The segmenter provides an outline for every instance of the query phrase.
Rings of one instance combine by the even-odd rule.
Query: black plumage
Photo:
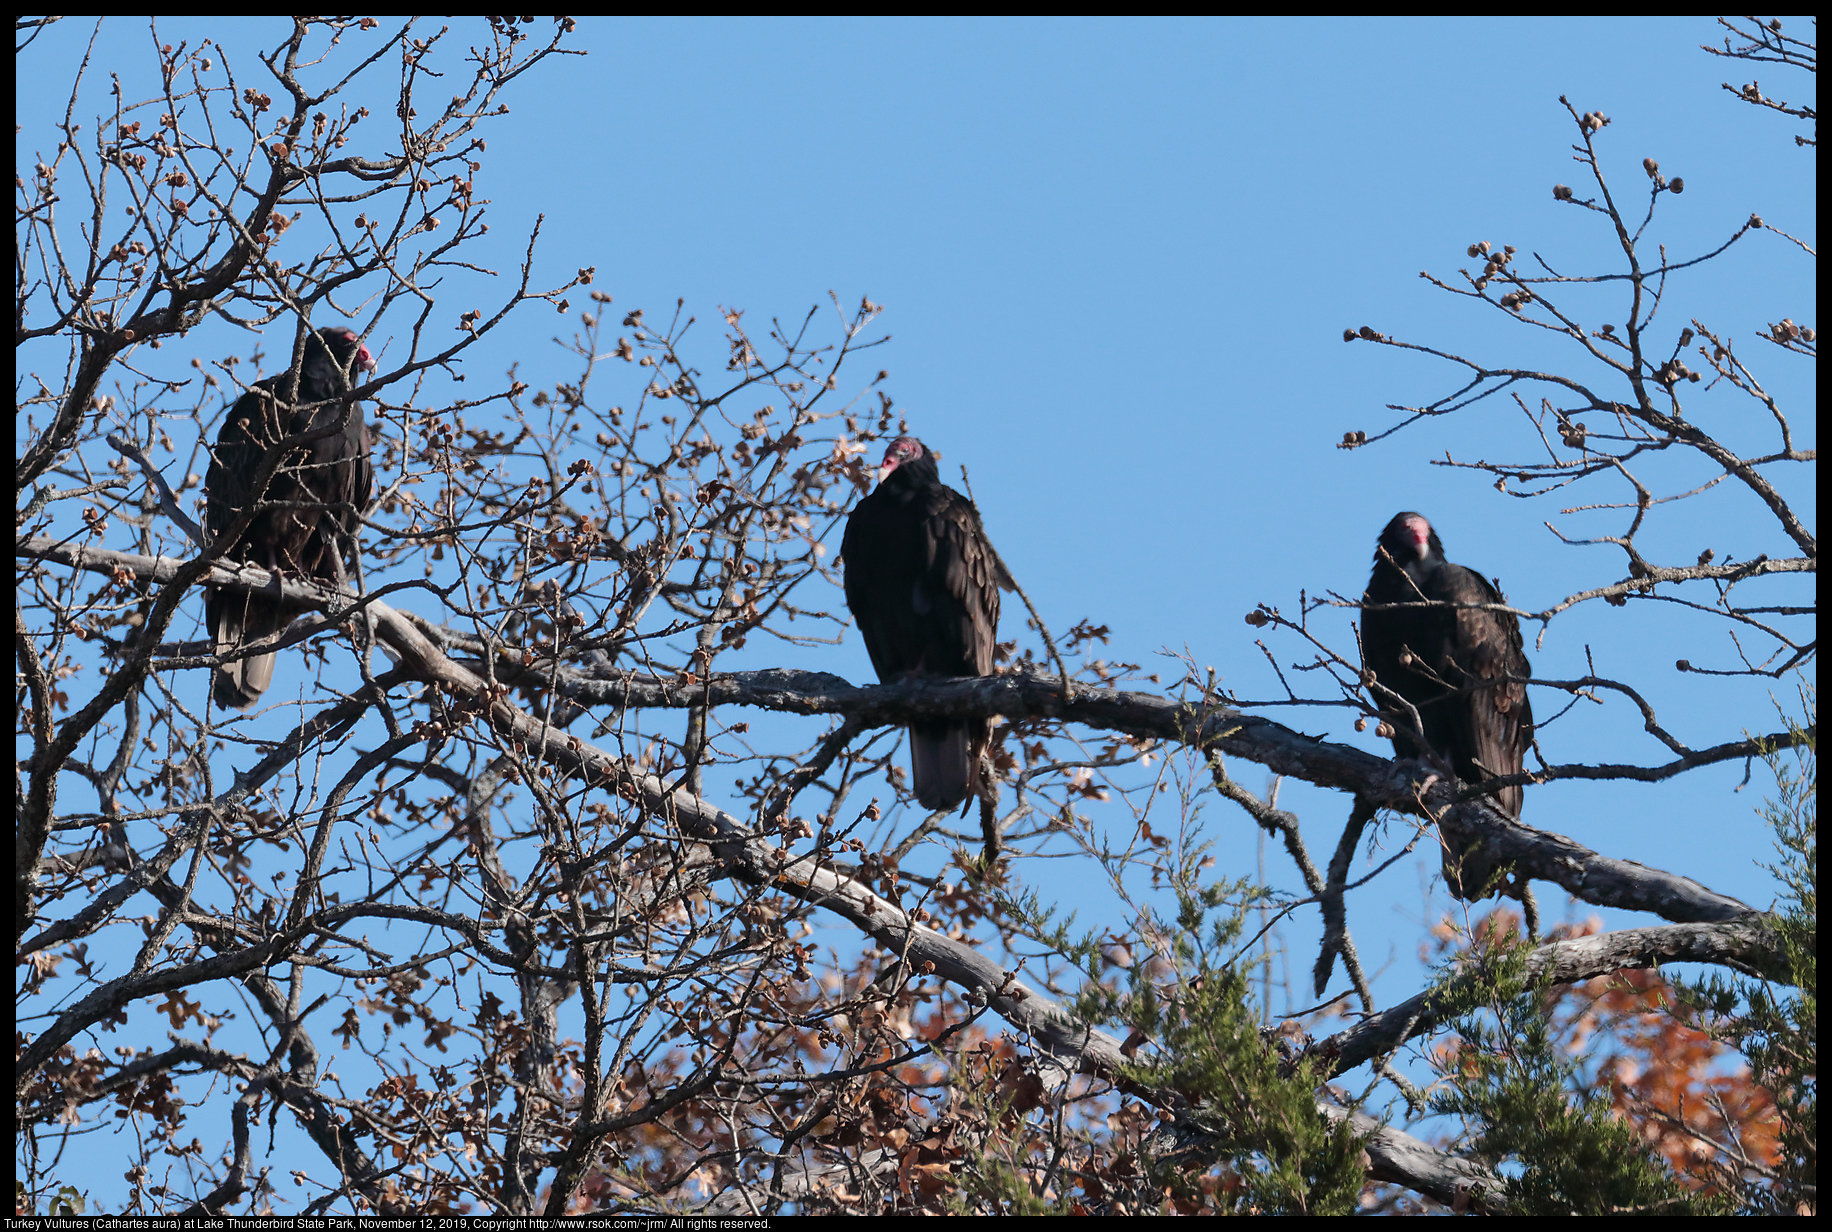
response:
[[[1377,704],[1393,729],[1392,740],[1397,757],[1421,758],[1428,750],[1447,762],[1458,778],[1470,784],[1521,773],[1534,726],[1524,680],[1531,674],[1516,616],[1504,612],[1447,607],[1364,608],[1362,639],[1366,667],[1387,693],[1377,689]],[[1504,603],[1498,589],[1474,571],[1446,561],[1440,538],[1421,514],[1405,511],[1395,516],[1381,534],[1363,605],[1433,602],[1464,605]],[[1490,868],[1472,853],[1454,853],[1446,846],[1445,873],[1452,892],[1462,898],[1476,897],[1488,887]],[[1521,785],[1499,788],[1491,798],[1502,811],[1517,819],[1524,799]],[[1411,733],[1415,722],[1405,702],[1415,709],[1425,748]]]
[[[861,499],[848,519],[842,547],[846,599],[881,681],[982,676],[992,673],[1001,589],[1014,587],[971,502],[941,482],[934,456],[914,437],[900,437],[888,445],[876,489]],[[913,784],[919,804],[931,810],[953,809],[977,786],[979,764],[990,737],[990,721],[939,719],[912,723],[909,728]]]
[[[224,560],[251,563],[279,573],[338,583],[353,569],[358,516],[372,499],[371,440],[360,409],[344,399],[359,373],[375,367],[371,355],[355,333],[345,327],[327,327],[307,336],[294,396],[289,398],[290,373],[259,381],[233,405],[220,431],[206,481],[206,522],[212,537],[222,537],[249,507],[260,509],[223,554]],[[245,709],[254,705],[272,680],[275,653],[245,654],[246,645],[281,633],[297,612],[276,595],[212,590],[206,596],[206,618],[221,662],[214,673],[213,696],[220,706]],[[283,439],[335,426],[342,426],[287,452],[261,492],[254,489],[268,455]]]

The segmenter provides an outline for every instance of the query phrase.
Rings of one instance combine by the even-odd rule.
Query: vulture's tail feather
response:
[[[972,724],[940,722],[912,725],[909,730],[914,788],[919,804],[932,811],[947,811],[959,806],[967,797],[970,786],[973,753]]]
[[[254,596],[221,593],[212,605],[215,651],[218,656],[235,655],[245,644],[273,636],[283,630],[290,621],[283,608]],[[213,684],[213,699],[221,707],[246,710],[254,706],[272,681],[277,653],[269,652],[230,660],[219,665],[215,672]]]

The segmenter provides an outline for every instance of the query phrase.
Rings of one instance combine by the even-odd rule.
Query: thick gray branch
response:
[[[602,667],[590,674],[561,669],[564,690],[577,701],[623,708],[748,705],[791,713],[844,715],[868,725],[901,725],[916,717],[995,715],[1015,718],[1050,718],[1217,751],[1320,786],[1345,791],[1379,808],[1431,818],[1463,838],[1481,838],[1485,863],[1511,862],[1520,876],[1557,883],[1582,901],[1655,914],[1678,922],[1727,920],[1752,912],[1747,905],[1682,876],[1601,855],[1565,836],[1520,824],[1482,799],[1462,800],[1457,780],[1413,761],[1398,761],[1294,731],[1267,719],[1218,704],[1201,705],[1152,694],[1082,686],[1065,702],[1053,677],[1015,674],[953,681],[858,688],[832,674],[771,670],[675,679]],[[423,623],[390,609],[373,596],[363,599],[330,587],[274,577],[250,565],[235,571],[218,564],[204,580],[212,585],[280,591],[289,602],[324,608],[367,603],[380,636],[400,654],[416,675],[466,696],[483,697],[483,678],[448,658],[423,630]],[[177,574],[182,562],[33,539],[20,544],[16,553],[108,573],[121,567],[157,581]],[[1759,742],[1742,741],[1695,752],[1659,767],[1595,767],[1597,777],[1664,778],[1699,765],[1756,755]],[[512,668],[530,668],[546,680],[549,670],[517,649],[498,652],[496,677],[513,682]],[[502,701],[491,704],[502,719],[536,739],[553,732]],[[1761,738],[1760,745],[1790,748],[1801,736],[1783,731]]]
[[[1015,675],[859,688],[831,674],[774,670],[713,675],[710,680],[677,681],[605,668],[592,677],[565,672],[567,692],[577,700],[628,708],[685,706],[705,700],[803,714],[840,714],[870,726],[902,724],[916,717],[983,714],[1019,718],[1049,718],[1226,753],[1311,783],[1348,792],[1380,808],[1434,819],[1485,839],[1485,856],[1512,863],[1528,877],[1558,883],[1578,898],[1601,905],[1648,911],[1675,921],[1727,920],[1751,912],[1750,907],[1687,878],[1597,853],[1564,836],[1520,824],[1481,799],[1462,800],[1458,782],[1412,761],[1397,761],[1291,730],[1273,721],[1218,705],[1203,707],[1153,694],[1080,686],[1065,704],[1054,676]],[[1589,767],[1587,775],[1658,780],[1696,766],[1758,754],[1755,740],[1700,750],[1660,767]],[[1790,746],[1796,737],[1780,732],[1762,739],[1763,744]]]
[[[1617,931],[1550,943],[1535,950],[1527,959],[1527,982],[1534,987],[1577,982],[1623,969],[1655,968],[1666,962],[1691,961],[1724,965],[1765,979],[1788,980],[1784,958],[1778,953],[1764,915],[1727,922],[1662,925]],[[1466,977],[1447,988],[1429,990],[1387,1010],[1369,1016],[1351,1028],[1311,1045],[1310,1054],[1330,1057],[1333,1072],[1340,1073],[1394,1050],[1408,1039],[1429,1033],[1446,1018],[1440,1008],[1472,977]]]

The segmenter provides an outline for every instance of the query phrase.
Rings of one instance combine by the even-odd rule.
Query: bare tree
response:
[[[1461,1208],[1506,1209],[1491,1169],[1378,1122],[1328,1080],[1363,1066],[1415,1097],[1389,1055],[1443,1026],[1440,997],[1377,1008],[1347,927],[1355,889],[1351,860],[1376,817],[1420,844],[1476,845],[1521,896],[1534,879],[1666,922],[1533,950],[1532,978],[1555,983],[1682,959],[1787,978],[1759,911],[1686,877],[1615,858],[1507,816],[1439,764],[1392,760],[1287,727],[1254,711],[1299,700],[1383,721],[1355,648],[1329,645],[1309,617],[1348,592],[1246,617],[1297,639],[1331,696],[1248,702],[1196,671],[1173,683],[1097,656],[1108,631],[1085,621],[1053,638],[1039,613],[987,678],[864,688],[813,670],[728,670],[764,647],[826,645],[842,638],[835,537],[882,441],[908,430],[870,357],[879,305],[833,302],[793,321],[615,307],[586,268],[558,287],[534,284],[535,236],[489,309],[451,302],[482,274],[484,133],[516,78],[569,46],[502,17],[475,35],[302,17],[257,67],[153,37],[162,92],[79,124],[76,87],[55,145],[22,173],[18,222],[17,692],[21,719],[16,860],[20,1209],[81,1197],[67,1147],[123,1107],[138,1130],[125,1207],[136,1212],[894,1211],[1239,1206],[1245,1157],[1282,1149],[1246,1130],[1257,1108],[1300,1109],[1315,1175],[1384,1181]],[[1586,187],[1553,191],[1619,237],[1621,268],[1573,275],[1481,241],[1449,293],[1570,342],[1583,375],[1502,366],[1363,328],[1344,336],[1422,353],[1461,370],[1457,389],[1353,447],[1440,416],[1512,405],[1532,457],[1476,466],[1518,497],[1620,483],[1622,577],[1577,575],[1566,599],[1517,617],[1539,629],[1582,604],[1670,604],[1731,631],[1739,658],[1681,672],[1796,679],[1812,661],[1814,538],[1777,472],[1813,462],[1724,321],[1665,325],[1669,278],[1787,232],[1754,216],[1712,253],[1651,257],[1642,238],[1681,182],[1649,162],[1646,216],[1613,183],[1603,115],[1569,107]],[[382,360],[348,395],[379,441],[357,576],[342,588],[235,563],[186,511],[227,403],[253,383],[263,359],[195,357],[208,325],[284,339],[295,372],[310,328],[347,321]],[[1198,810],[1212,790],[1281,842],[1309,892],[1279,912],[1323,908],[1363,1017],[1330,1036],[1240,1028],[1226,1046],[1267,1102],[1226,1109],[1175,1067],[1174,1034],[1220,1021],[1253,941],[1239,931],[1257,888],[1205,880]],[[1661,503],[1660,462],[1697,454],[1771,517],[1788,551],[1663,564],[1636,545]],[[983,801],[1007,854],[979,861],[980,825],[914,807],[898,737],[911,718],[998,716]],[[1810,730],[1681,740],[1628,680],[1530,679],[1542,699],[1627,696],[1657,748],[1639,764],[1544,763],[1508,783],[1669,778],[1811,738]],[[274,594],[303,614],[276,642],[283,666],[260,710],[224,713],[208,701],[217,648],[197,626],[206,588]],[[532,300],[568,315],[573,378],[460,396],[467,349]],[[1065,853],[1103,868],[1137,921],[1127,936],[1074,937],[1022,886],[1033,861]],[[1344,792],[1351,816],[1333,860],[1314,859],[1293,815],[1235,783],[1229,760]],[[1774,439],[1758,448],[1704,430],[1693,391],[1762,406]],[[1812,358],[1813,331],[1784,318],[1761,335],[1775,363]],[[1177,889],[1188,918],[1166,916],[1131,894],[1142,878]],[[298,463],[299,438],[274,444],[265,473]],[[1307,1210],[1304,1188],[1266,1202]],[[30,367],[63,346],[55,376]]]
[[[1721,48],[1703,44],[1703,50],[1722,58],[1746,61],[1752,64],[1772,64],[1816,74],[1816,40],[1804,40],[1784,33],[1781,19],[1772,18],[1765,22],[1753,17],[1720,18],[1717,23],[1726,31]],[[1810,105],[1794,105],[1765,95],[1758,81],[1754,80],[1736,88],[1726,81],[1721,87],[1750,105],[1765,108],[1799,119],[1814,122],[1812,134],[1795,134],[1796,146],[1816,147],[1816,110]]]

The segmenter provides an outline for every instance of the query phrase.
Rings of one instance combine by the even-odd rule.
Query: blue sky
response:
[[[1340,338],[1358,325],[1485,360],[1600,378],[1573,347],[1433,290],[1418,271],[1454,278],[1470,242],[1512,243],[1569,274],[1618,268],[1601,218],[1553,201],[1553,183],[1582,184],[1560,95],[1612,119],[1597,141],[1616,190],[1645,203],[1644,155],[1687,180],[1684,196],[1664,196],[1651,233],[1680,259],[1717,247],[1753,212],[1816,245],[1814,165],[1788,121],[1743,106],[1718,86],[1759,76],[1770,93],[1809,102],[1810,80],[1706,57],[1711,20],[1590,18],[1563,20],[583,20],[573,44],[591,54],[548,63],[507,95],[513,114],[493,123],[479,192],[490,198],[498,264],[511,268],[536,214],[545,214],[536,282],[596,264],[598,287],[655,318],[679,297],[706,322],[720,304],[791,319],[836,295],[882,302],[892,343],[872,355],[914,431],[971,476],[989,533],[1058,634],[1084,617],[1113,628],[1111,657],[1144,663],[1184,646],[1244,698],[1282,695],[1242,616],[1261,600],[1295,612],[1300,589],[1359,594],[1378,530],[1397,510],[1420,509],[1439,527],[1451,559],[1499,576],[1513,601],[1530,609],[1623,575],[1618,551],[1560,546],[1543,521],[1577,535],[1614,532],[1622,511],[1561,515],[1564,507],[1622,498],[1607,485],[1528,502],[1500,495],[1484,475],[1429,465],[1431,458],[1534,458],[1537,437],[1499,398],[1353,452],[1334,447],[1346,430],[1384,430],[1388,403],[1422,404],[1456,388],[1458,373],[1430,359]],[[1765,778],[1738,795],[1741,762],[1659,785],[1557,784],[1528,793],[1525,820],[1615,855],[1682,872],[1761,907],[1772,897],[1769,838],[1753,815]],[[1789,683],[1678,675],[1672,661],[1733,665],[1722,628],[1666,610],[1591,604],[1554,622],[1533,663],[1543,678],[1597,673],[1636,684],[1678,738],[1702,746],[1777,727],[1771,693],[1797,710]],[[1754,338],[1767,321],[1817,319],[1812,262],[1773,233],[1753,233],[1721,260],[1675,278],[1662,318],[1673,335],[1694,316],[1735,336],[1809,449],[1814,447],[1812,367]],[[1753,497],[1729,484],[1656,512],[1642,550],[1662,563],[1792,552]],[[1386,1005],[1416,990],[1421,880],[1392,872],[1350,914]],[[1625,701],[1581,707],[1543,737],[1549,761],[1665,761]],[[89,27],[66,20],[21,62],[19,156],[39,147]],[[535,386],[572,376],[550,314],[531,307],[471,354],[471,371],[494,378],[513,362]],[[1696,394],[1689,413],[1746,453],[1773,448],[1765,412],[1737,394]],[[161,22],[162,39],[220,37],[249,80],[259,71],[245,49],[282,36],[275,21]],[[1348,810],[1342,797],[1289,783],[1282,797],[1323,861]],[[1207,812],[1224,873],[1252,869],[1256,836],[1244,815],[1217,802]],[[105,26],[96,66],[144,71],[147,31],[130,21]],[[1276,711],[1272,718],[1385,752],[1338,710]],[[1642,475],[1659,496],[1689,489],[1712,475],[1693,458],[1659,457]],[[1560,294],[1592,326],[1625,319],[1624,293],[1604,286]],[[771,656],[867,681],[863,646]],[[1092,901],[1097,883],[1052,860],[1043,893]],[[1817,509],[1806,469],[1780,481],[1810,524]],[[1287,929],[1296,969],[1307,971],[1314,917]],[[1348,613],[1322,615],[1319,634],[1348,650]],[[1267,641],[1283,665],[1308,657],[1290,636]],[[1274,884],[1300,885],[1281,854],[1267,852]],[[1798,601],[1809,587],[1780,584],[1766,602]],[[1258,789],[1264,772],[1237,765],[1237,778]]]

